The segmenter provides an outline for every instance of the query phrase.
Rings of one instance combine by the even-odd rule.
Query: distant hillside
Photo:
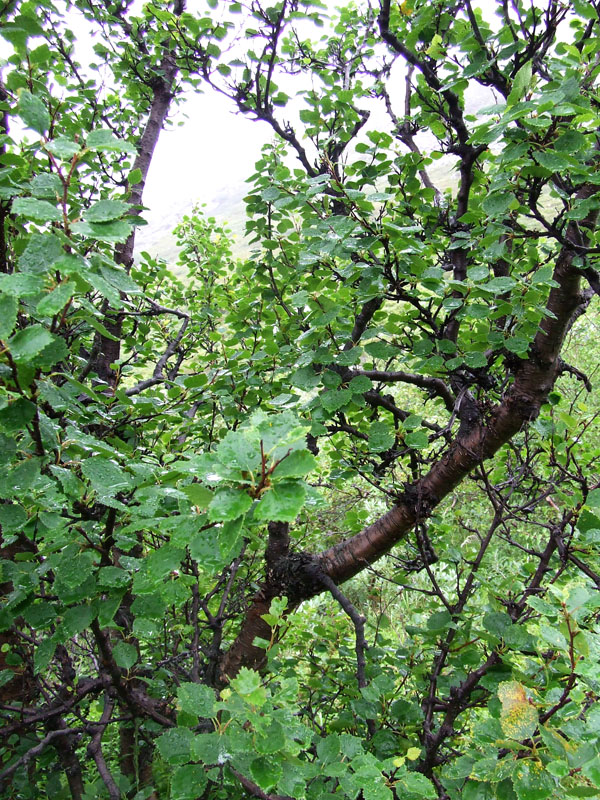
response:
[[[151,210],[145,213],[148,225],[138,229],[136,245],[137,252],[146,251],[156,257],[162,258],[172,265],[176,263],[178,255],[178,249],[173,231],[184,216],[191,213],[196,203],[201,204],[204,215],[215,217],[218,223],[226,225],[231,231],[235,242],[234,253],[241,256],[247,251],[244,241],[245,219],[245,206],[243,199],[248,191],[248,187],[244,182],[226,187],[208,201],[204,198],[187,198],[174,205],[166,214],[153,214]]]

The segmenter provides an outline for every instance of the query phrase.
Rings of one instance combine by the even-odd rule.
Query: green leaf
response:
[[[42,275],[46,274],[61,258],[66,258],[69,254],[64,252],[60,239],[54,234],[50,232],[38,233],[36,232],[29,237],[25,250],[19,259],[19,266],[22,271]]]
[[[511,91],[507,100],[508,105],[513,105],[519,101],[525,94],[530,87],[532,76],[532,63],[530,59],[519,69],[514,78]]]
[[[68,588],[74,588],[80,586],[92,573],[94,561],[96,560],[97,554],[89,551],[79,552],[77,545],[73,545],[64,549],[60,555],[57,565],[57,569],[60,574],[61,582],[65,584]]]
[[[84,213],[84,218],[87,222],[94,223],[102,223],[117,220],[128,212],[129,205],[121,201],[107,200],[101,200],[91,205]]]
[[[42,603],[37,603],[28,607],[24,613],[23,616],[27,623],[37,630],[44,630],[54,624],[57,618],[57,614],[54,606],[46,601]]]
[[[25,362],[30,361],[46,347],[53,342],[55,337],[46,328],[39,324],[35,324],[16,333],[10,338],[8,343],[13,359],[17,362]]]
[[[20,273],[15,273],[11,274],[0,274],[0,291],[17,298],[31,296],[38,294],[43,290],[43,281],[39,276]]]
[[[499,638],[503,638],[505,634],[512,626],[512,620],[508,614],[501,612],[489,612],[483,616],[483,628],[490,633]]]
[[[62,196],[62,184],[57,174],[51,173],[41,173],[33,178],[30,185],[32,195],[39,198],[51,199],[56,201]]]
[[[127,294],[142,294],[142,290],[132,279],[127,273],[123,267],[114,267],[103,264],[100,268],[100,272],[107,282],[119,292],[123,292]]]
[[[138,184],[142,181],[142,171],[138,168],[131,170],[128,176],[128,182],[130,186],[134,186]]]
[[[99,585],[114,588],[125,588],[130,583],[130,574],[122,568],[111,566],[103,567],[98,571],[98,581]]]
[[[573,0],[573,5],[575,10],[577,14],[585,18],[585,19],[596,20],[598,19],[598,13],[595,8],[593,4],[589,4],[586,0]]]
[[[214,691],[209,687],[201,684],[191,683],[181,683],[177,690],[178,703],[181,710],[193,715],[206,718],[214,716],[215,696]]]
[[[244,518],[242,515],[236,519],[225,522],[218,530],[219,547],[224,563],[228,563],[238,555],[240,549]]]
[[[138,659],[138,654],[136,648],[132,645],[124,641],[120,641],[115,644],[113,648],[113,656],[117,665],[126,670],[130,670]]]
[[[328,735],[325,739],[320,739],[317,743],[317,754],[320,760],[324,762],[331,762],[337,760],[340,754],[340,738],[336,733]]]
[[[458,780],[467,778],[471,773],[474,760],[472,756],[465,755],[458,758],[450,762],[450,763],[444,771],[444,777],[450,778],[452,780]]]
[[[549,617],[556,617],[558,613],[558,609],[553,606],[549,603],[541,598],[536,596],[527,597],[527,604],[544,616]]]
[[[257,707],[262,707],[266,701],[267,697],[266,691],[262,684],[260,675],[255,671],[242,666],[236,678],[231,681],[232,688],[246,701],[250,704]]]
[[[91,605],[80,605],[67,609],[64,613],[62,627],[64,632],[69,639],[89,627],[94,617],[93,611]]]
[[[37,97],[26,90],[22,89],[19,93],[18,110],[19,115],[27,127],[42,135],[47,131],[50,125],[50,115],[43,102]]]
[[[473,352],[466,354],[464,361],[467,366],[473,369],[485,367],[487,366],[487,359],[485,353],[477,352]]]
[[[234,520],[243,515],[249,510],[252,505],[252,499],[244,490],[228,489],[218,489],[208,507],[208,516],[210,521],[223,521]]]
[[[442,44],[443,40],[439,34],[435,34],[431,40],[431,42],[425,51],[427,55],[434,59],[438,59],[444,54],[445,50]]]
[[[8,499],[17,496],[22,498],[29,490],[37,480],[40,474],[40,460],[32,457],[19,463],[7,472],[0,472],[0,498]],[[4,422],[4,415],[0,415],[0,425],[2,425],[7,432],[9,428]],[[20,428],[25,427],[21,423]]]
[[[560,154],[551,150],[535,151],[535,157],[542,166],[553,172],[572,168],[572,163],[568,156]]]
[[[18,302],[13,296],[3,293],[0,297],[0,340],[4,340],[8,338],[12,332],[16,323],[18,307]]]
[[[487,282],[484,286],[485,289],[496,294],[502,294],[511,290],[516,285],[516,281],[513,278],[507,277],[500,277],[494,278]]]
[[[267,491],[254,509],[254,518],[258,520],[293,522],[301,511],[306,495],[306,486],[300,482],[284,482],[277,484]]]
[[[231,753],[228,753],[227,746],[226,737],[216,733],[206,733],[201,735],[197,735],[192,742],[192,759],[201,761],[207,765],[213,765],[219,762],[224,763],[231,757]]]
[[[55,364],[66,359],[70,353],[66,341],[61,337],[55,336],[52,342],[43,349],[33,360],[33,365],[43,370],[48,370]]]
[[[272,720],[262,737],[256,741],[256,749],[258,753],[265,754],[271,754],[279,752],[285,748],[286,742],[284,730],[283,726],[275,720]]]
[[[216,448],[216,453],[221,463],[242,471],[252,473],[260,468],[261,460],[260,440],[257,430],[229,431]]]
[[[103,242],[116,243],[121,243],[126,241],[132,230],[132,225],[122,219],[116,221],[101,223],[93,223],[85,221],[79,222],[71,226],[72,231],[77,234],[85,237],[89,237]]]
[[[541,624],[539,630],[540,635],[544,640],[546,642],[553,647],[561,651],[566,651],[568,647],[567,640],[561,631],[556,627],[549,625]]]
[[[484,211],[492,217],[504,216],[515,199],[515,196],[509,192],[498,192],[487,195],[482,204]]]
[[[13,201],[12,208],[13,212],[35,222],[43,223],[62,220],[62,213],[57,207],[44,200],[29,197],[31,198],[17,198]]]
[[[205,769],[202,765],[190,764],[178,767],[175,771],[171,780],[171,791],[170,796],[171,800],[197,800],[197,798],[202,796],[207,784],[208,780]]]
[[[146,556],[144,563],[147,573],[154,580],[162,580],[179,567],[184,554],[183,548],[179,547],[172,542],[163,545]]]
[[[101,129],[97,129],[88,134],[86,146],[90,150],[98,152],[107,152],[124,153],[137,155],[137,151],[134,145],[127,141],[122,139],[118,139],[110,130]]]
[[[445,630],[450,624],[452,620],[451,614],[446,610],[434,612],[428,619],[427,624],[428,630],[437,631]]]
[[[201,569],[209,573],[215,572],[223,567],[228,563],[228,559],[222,555],[219,539],[217,538],[218,530],[214,528],[209,530],[203,530],[194,535],[192,535],[187,544],[190,555],[198,564]]]
[[[34,674],[38,675],[39,674],[44,673],[53,657],[56,649],[57,643],[53,637],[45,639],[36,647],[34,655]]]
[[[421,800],[435,800],[439,796],[432,783],[422,774],[415,772],[408,772],[400,777],[400,784],[406,792],[416,795]]]
[[[15,454],[17,448],[15,440],[13,438],[0,433],[0,466],[4,467],[11,463]],[[2,410],[0,410],[0,428],[3,427],[1,422]],[[35,407],[32,402],[33,410],[35,414]]]
[[[388,450],[394,446],[395,442],[395,431],[387,423],[378,421],[371,424],[369,431],[369,435],[368,442],[370,452],[383,452]]]
[[[181,488],[181,489],[193,505],[203,509],[207,508],[214,495],[212,491],[198,483],[187,486]]]
[[[0,525],[5,533],[13,532],[23,527],[27,520],[27,515],[21,505],[15,504],[4,504],[0,506]]]
[[[348,387],[353,393],[358,394],[362,394],[372,389],[373,385],[372,381],[366,376],[362,375],[363,376],[357,376],[350,381]]]
[[[588,506],[592,508],[600,508],[600,489],[594,489],[588,493],[585,503]]]
[[[272,481],[278,481],[284,478],[302,477],[314,470],[317,465],[316,459],[311,453],[306,450],[295,450],[281,460],[272,473]]]
[[[66,137],[62,136],[54,139],[46,144],[46,150],[62,160],[70,160],[75,154],[79,153],[81,149],[81,145]]]
[[[505,345],[506,349],[513,353],[525,355],[529,346],[528,340],[520,336],[514,336],[509,338],[505,341]]]
[[[259,757],[252,761],[250,767],[250,772],[252,777],[259,787],[265,791],[269,790],[275,786],[282,776],[283,772],[281,765],[276,762],[264,757]]]
[[[582,771],[584,775],[592,781],[596,787],[600,789],[600,758],[597,757],[592,760],[586,763],[583,767]]]
[[[367,353],[375,358],[387,360],[398,354],[398,349],[391,344],[385,341],[374,341],[367,344],[364,349]]]
[[[352,400],[352,391],[349,389],[342,389],[336,391],[330,390],[323,392],[320,396],[321,403],[324,409],[330,412],[334,412],[342,408]]]
[[[559,760],[548,763],[546,766],[547,771],[552,775],[559,778],[563,778],[569,775],[570,770],[568,765],[566,761]]]
[[[84,460],[81,465],[81,470],[83,474],[90,482],[94,490],[101,496],[111,496],[130,487],[130,477],[118,466],[112,461],[102,456],[94,456]]]
[[[292,385],[304,391],[308,391],[316,386],[320,383],[320,377],[311,366],[308,366],[297,369],[291,376],[290,381]]]
[[[512,778],[514,788],[519,800],[543,800],[552,796],[557,785],[556,781],[544,768],[543,764],[537,761],[521,760],[515,768]]]
[[[208,383],[208,379],[205,373],[201,373],[201,374],[189,376],[185,378],[184,383],[185,387],[190,389],[194,388],[198,388],[204,386]]]
[[[279,459],[291,449],[304,449],[307,430],[310,426],[298,419],[296,415],[289,411],[285,411],[277,414],[266,414],[257,411],[250,419],[250,425],[256,426],[259,436],[263,443],[264,452],[270,454],[272,459]]]
[[[69,281],[60,284],[53,290],[42,298],[39,302],[36,309],[39,314],[43,316],[52,316],[60,312],[75,293],[77,288],[74,282]]]
[[[563,152],[570,155],[582,150],[587,144],[587,140],[584,134],[575,130],[567,130],[556,139],[554,143],[554,149],[559,152]]]
[[[425,431],[421,430],[408,433],[405,437],[405,441],[408,447],[415,449],[422,449],[428,446],[429,442],[428,437]]]
[[[179,765],[184,764],[191,759],[191,747],[195,736],[189,728],[172,728],[161,735],[156,741],[157,747],[162,758],[168,763],[174,765]]]
[[[469,279],[476,283],[483,281],[487,279],[489,275],[489,270],[487,266],[481,265],[476,266],[472,267],[467,270],[467,275]]]
[[[334,389],[338,388],[341,384],[342,380],[340,375],[335,372],[331,370],[325,370],[321,375],[321,381],[324,386],[329,389]]]

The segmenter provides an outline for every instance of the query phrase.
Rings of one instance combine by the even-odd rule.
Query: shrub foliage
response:
[[[593,797],[600,793],[600,710],[598,706],[600,484],[592,382],[598,254],[599,3],[595,0],[500,1],[483,10],[469,0],[412,0],[349,4],[333,15],[317,0],[186,3],[10,0],[2,4],[2,36],[9,52],[0,86],[0,795],[4,798],[183,800],[255,797],[270,800],[455,800]],[[135,254],[135,230],[143,223],[144,189],[158,137],[186,91],[218,92],[265,130],[265,145],[246,197],[249,256],[235,258],[228,230],[194,212],[177,226],[181,263],[175,272],[148,253]]]

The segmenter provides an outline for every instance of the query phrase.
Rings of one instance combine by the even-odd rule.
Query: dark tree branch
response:
[[[330,593],[351,620],[355,630],[355,646],[357,666],[357,682],[359,690],[368,686],[366,675],[366,663],[365,652],[368,646],[365,636],[364,626],[366,619],[364,616],[360,615],[355,607],[334,582],[330,577],[318,571],[317,578]],[[375,721],[367,718],[366,722],[370,737],[375,734]]]
[[[388,383],[398,382],[410,384],[426,390],[432,394],[443,399],[445,407],[448,411],[452,412],[455,408],[456,400],[450,389],[446,385],[443,380],[423,375],[419,375],[398,371],[368,370],[352,370],[352,376],[364,375],[373,381]]]
[[[139,382],[134,386],[126,390],[125,394],[128,396],[133,396],[141,393],[146,389],[163,382],[166,380],[173,380],[176,375],[177,371],[182,359],[178,363],[174,375],[165,376],[164,370],[169,360],[177,353],[190,321],[188,315],[181,312],[176,312],[183,320],[178,332],[173,339],[169,342],[163,354],[156,364],[151,378],[146,379]]]
[[[99,722],[93,725],[94,731],[90,742],[87,748],[87,753],[93,758],[101,778],[107,789],[110,800],[120,800],[121,796],[121,792],[114,779],[106,763],[102,750],[102,737],[105,730],[110,721],[114,707],[114,699],[107,693],[104,699],[104,708]]]

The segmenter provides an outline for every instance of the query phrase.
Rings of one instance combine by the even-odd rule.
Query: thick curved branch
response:
[[[581,301],[579,276],[572,266],[575,253],[564,247],[557,260],[553,278],[557,285],[551,289],[547,305],[551,314],[542,321],[539,331],[530,348],[530,357],[520,363],[516,371],[514,382],[489,417],[474,424],[468,432],[458,436],[444,455],[421,480],[409,487],[404,500],[373,524],[349,540],[330,548],[320,555],[323,571],[338,583],[351,577],[390,550],[417,522],[425,517],[481,462],[491,457],[525,425],[537,416],[555,382],[560,366],[560,351],[572,317]]]
[[[581,277],[572,264],[575,254],[573,249],[565,246],[558,255],[553,276],[555,284],[550,291],[546,308],[551,313],[542,320],[538,334],[530,346],[528,359],[520,361],[514,372],[514,380],[497,406],[485,417],[481,417],[468,429],[463,425],[453,442],[425,476],[407,487],[403,499],[374,523],[356,535],[331,547],[314,557],[306,556],[304,565],[299,564],[293,574],[293,584],[282,579],[277,591],[291,598],[290,610],[322,591],[322,584],[312,579],[316,559],[319,569],[336,584],[346,581],[386,554],[419,522],[425,519],[440,502],[458,486],[465,477],[484,461],[490,458],[520,430],[538,415],[554,384],[560,368],[560,352],[573,318],[587,299],[580,291]],[[260,627],[261,615],[268,611],[269,600],[264,593],[266,588],[273,592],[275,588],[265,586],[255,597],[236,640],[224,658],[224,674],[231,679],[243,665],[258,667],[264,664],[264,653],[258,653],[253,643]],[[594,193],[594,187],[586,186],[579,192],[581,200]],[[568,235],[574,238],[580,233],[572,227]],[[596,221],[592,214],[588,220],[590,225]]]
[[[42,753],[48,745],[53,744],[58,737],[72,736],[81,730],[76,730],[69,728],[60,728],[51,731],[42,739],[36,745],[31,748],[12,764],[4,769],[0,774],[0,781],[3,781],[10,777],[20,767],[27,764],[33,759]],[[0,784],[0,789],[3,787]]]

